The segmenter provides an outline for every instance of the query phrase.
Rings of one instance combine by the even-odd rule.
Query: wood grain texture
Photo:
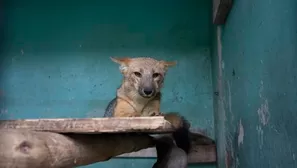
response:
[[[47,159],[43,162],[50,163],[61,155],[61,160],[65,159],[67,163],[58,162],[54,164],[71,165],[68,161],[76,158],[75,165],[84,165],[107,160],[111,157],[156,157],[156,152],[152,145],[152,138],[153,134],[165,134],[174,131],[170,123],[165,120],[161,115],[157,117],[108,118],[58,119],[37,119],[15,120],[4,120],[0,121],[0,135],[6,135],[1,137],[0,144],[6,144],[8,147],[0,146],[1,150],[6,152],[0,152],[1,159],[11,159],[14,161],[20,159],[12,158],[17,156],[15,152],[17,146],[21,146],[22,142],[26,142],[25,145],[33,146],[35,148],[25,147],[26,150],[34,151],[40,153],[33,156],[34,152],[29,152],[29,157],[45,157],[40,160]],[[189,158],[189,163],[207,163],[216,162],[215,142],[210,138],[200,128],[191,128],[192,149]],[[41,164],[40,161],[33,160],[31,164]],[[44,149],[44,144],[48,148]]]
[[[126,153],[132,152],[151,147],[153,147],[153,138],[147,135],[131,134],[100,134],[96,135],[84,134],[70,134],[64,135],[56,133],[13,129],[0,129],[0,167],[3,168],[7,167],[30,168],[36,167],[51,168],[70,168],[109,160],[110,158]]]
[[[38,131],[47,131],[59,133],[87,133],[91,134],[104,133],[121,133],[134,132],[157,133],[161,133],[172,132],[172,125],[161,116],[156,117],[137,117],[105,118],[79,118],[75,119],[71,118],[49,119],[35,119],[13,120],[0,120],[0,129],[6,128],[21,129],[28,129]]]
[[[232,0],[213,0],[213,23],[217,25],[221,25],[225,23],[229,13],[230,13],[232,6]]]

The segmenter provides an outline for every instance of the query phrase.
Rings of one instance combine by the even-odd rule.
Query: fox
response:
[[[174,129],[171,139],[172,137],[175,142],[174,146],[170,141],[164,141],[161,137],[161,139],[154,137],[154,145],[168,143],[168,148],[164,148],[156,147],[158,153],[156,166],[162,160],[169,163],[170,159],[164,160],[162,154],[174,157],[170,155],[170,151],[175,151],[179,149],[187,155],[191,147],[190,132],[190,124],[184,117],[175,112],[165,113],[160,112],[161,93],[164,83],[166,74],[169,68],[174,66],[178,63],[175,61],[170,61],[158,60],[148,57],[140,57],[132,58],[128,57],[120,58],[110,57],[111,60],[119,65],[119,69],[123,76],[122,82],[119,88],[117,88],[116,97],[110,101],[105,110],[104,117],[143,117],[164,116],[164,119],[171,123]]]
[[[176,61],[172,62],[163,61],[159,61],[155,59],[147,57],[143,57],[131,58],[128,57],[124,58],[115,58],[111,57],[111,60],[116,63],[120,64],[119,70],[123,75],[123,80],[121,86],[117,90],[116,97],[108,105],[105,111],[104,116],[115,117],[134,117],[157,116],[161,115],[160,110],[161,93],[161,89],[164,83],[164,79],[168,68],[176,65]]]

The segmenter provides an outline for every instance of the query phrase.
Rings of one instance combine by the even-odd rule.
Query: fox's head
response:
[[[124,77],[124,84],[130,86],[128,87],[136,90],[139,94],[140,95],[145,98],[150,98],[155,96],[160,90],[162,88],[165,75],[168,68],[172,66],[176,65],[176,62],[169,62],[161,60],[156,60],[152,58],[147,57],[129,58],[128,57],[124,58],[115,58],[111,57],[112,61],[116,62],[116,63],[120,64],[120,68],[119,68]]]

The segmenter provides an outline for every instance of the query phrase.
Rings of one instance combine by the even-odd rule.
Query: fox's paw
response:
[[[148,115],[152,117],[155,116],[161,116],[163,115],[159,112],[152,112]]]

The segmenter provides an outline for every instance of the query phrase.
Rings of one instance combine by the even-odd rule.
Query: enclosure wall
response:
[[[211,0],[189,0],[185,1],[181,0],[163,1],[158,0],[142,1],[130,0],[126,1],[116,0],[105,1],[93,0],[84,1],[78,0],[65,0],[61,1],[49,0],[6,0],[2,14],[3,22],[1,50],[1,81],[0,85],[1,107],[1,119],[48,118],[65,118],[102,117],[107,103],[115,97],[116,90],[121,82],[121,75],[117,65],[110,60],[109,56],[122,57],[150,56],[155,58],[178,62],[177,66],[169,69],[166,77],[161,108],[163,112],[179,112],[191,121],[193,127],[199,127],[206,130],[210,136],[214,136],[213,129],[213,109],[210,50],[211,40],[210,36],[211,16]],[[155,160],[151,159],[115,159],[107,162],[95,164],[89,167],[134,167],[149,168]]]
[[[297,140],[296,128],[297,112],[297,41],[297,22],[296,18],[297,10],[297,0],[287,0],[283,1],[275,0],[264,1],[254,0],[235,0],[230,14],[225,25],[215,29],[216,35],[214,38],[215,47],[213,51],[213,81],[216,94],[214,104],[215,114],[216,136],[218,148],[218,156],[219,168],[270,168],[274,167],[283,168],[293,168],[297,167],[297,148],[296,144]]]

